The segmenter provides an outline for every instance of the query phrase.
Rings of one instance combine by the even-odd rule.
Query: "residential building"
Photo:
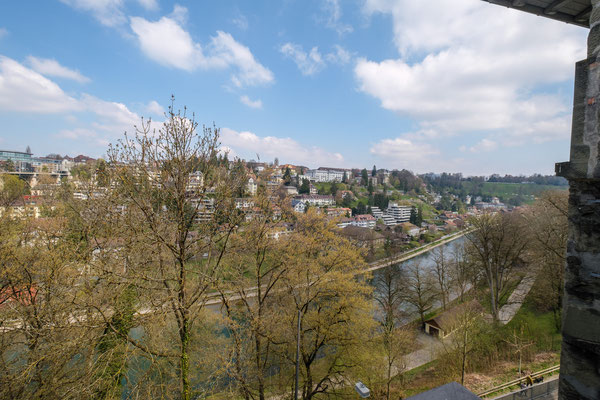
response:
[[[310,169],[306,171],[305,175],[311,180],[317,182],[342,182],[344,175],[347,171],[343,169],[328,168],[321,167],[317,169]]]
[[[390,203],[387,208],[385,214],[394,218],[397,224],[404,222],[410,221],[411,212],[413,208],[412,206],[407,206],[399,205],[395,203]]]
[[[186,188],[186,192],[191,193],[196,193],[202,191],[203,185],[204,184],[202,172],[198,171],[189,174],[189,179],[188,184]]]
[[[353,225],[357,226],[371,229],[375,227],[376,223],[376,219],[374,216],[367,214],[363,214],[365,215],[356,215],[354,218],[355,222]]]
[[[286,185],[282,186],[282,189],[286,195],[297,195],[298,193],[298,189],[294,186],[284,186]]]
[[[338,227],[343,228],[350,226],[354,226],[364,228],[373,229],[376,225],[376,218],[368,214],[358,215],[350,218],[342,218],[337,225]]]
[[[293,199],[291,203],[292,208],[294,211],[295,212],[300,213],[304,213],[306,210],[306,204],[302,200],[294,199]]]
[[[357,244],[360,247],[374,247],[379,246],[384,244],[385,238],[383,235],[371,229],[362,227],[354,226],[350,225],[343,228],[340,232],[341,235],[346,237]]]
[[[254,176],[250,176],[246,185],[246,191],[252,196],[256,195],[258,186],[257,183],[256,179]]]
[[[383,219],[384,213],[376,206],[372,206],[371,209],[371,214],[377,219]]]
[[[333,196],[329,195],[308,195],[304,194],[304,195],[295,196],[294,199],[301,201],[311,206],[321,207],[328,206],[336,204],[335,203]]]
[[[327,216],[332,217],[344,217],[349,216],[352,214],[352,210],[350,208],[336,207],[334,208],[327,208],[326,213]]]
[[[411,236],[416,237],[420,232],[420,228],[413,224],[409,222],[404,222],[400,224],[402,227],[403,232],[404,232]]]

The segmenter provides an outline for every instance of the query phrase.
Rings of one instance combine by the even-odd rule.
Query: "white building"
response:
[[[312,206],[320,207],[334,205],[335,203],[333,196],[329,195],[302,195],[294,197],[294,200],[297,200],[309,205]]]
[[[390,203],[387,208],[385,214],[393,218],[397,224],[404,222],[408,222],[410,220],[411,212],[413,208],[412,206],[401,206],[395,203]]]
[[[371,214],[377,219],[383,219],[384,213],[376,206],[372,206],[371,209]]]
[[[357,215],[351,218],[343,218],[337,225],[338,227],[343,228],[347,226],[355,226],[365,228],[373,229],[376,225],[376,218],[371,215],[366,214],[364,215]]]
[[[307,170],[305,175],[311,180],[317,182],[340,182],[343,180],[344,174],[346,171],[342,169],[322,168]]]
[[[251,176],[248,180],[246,187],[247,192],[251,195],[253,196],[256,195],[258,186],[256,182],[256,179],[252,177]]]
[[[306,205],[303,201],[295,199],[293,199],[291,204],[294,211],[295,212],[300,213],[304,213],[306,209]]]

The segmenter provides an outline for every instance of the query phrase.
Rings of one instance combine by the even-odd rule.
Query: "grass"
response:
[[[564,190],[568,189],[568,186],[545,185],[541,185],[533,183],[515,183],[493,182],[476,183],[464,181],[463,184],[464,189],[469,193],[473,194],[477,193],[483,195],[493,196],[501,198],[504,202],[517,197],[526,203],[532,203],[543,191]]]

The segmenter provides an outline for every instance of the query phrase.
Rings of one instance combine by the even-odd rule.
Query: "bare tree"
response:
[[[516,213],[504,213],[500,214],[486,214],[471,219],[471,223],[474,229],[465,236],[469,243],[469,251],[473,261],[485,277],[488,284],[490,299],[490,311],[495,321],[498,321],[499,301],[506,289],[506,283],[512,278],[515,266],[523,259],[528,243],[525,231],[521,224],[520,216]]]
[[[422,326],[425,321],[425,314],[432,309],[436,298],[436,293],[434,279],[431,273],[417,261],[408,266],[406,270],[405,291],[404,301],[414,307],[419,315]]]
[[[536,285],[532,290],[533,298],[541,309],[553,311],[554,320],[557,331],[560,331],[561,323],[561,315],[564,285],[564,267],[566,260],[566,250],[568,230],[568,193],[564,191],[544,192],[540,197],[528,210],[525,214],[529,235],[533,238],[530,253],[530,261],[532,265],[536,265],[540,270]]]
[[[476,274],[471,263],[469,263],[464,245],[459,245],[454,248],[451,256],[450,269],[450,273],[451,287],[458,291],[460,302],[464,302],[466,293],[476,284]]]
[[[434,263],[434,267],[433,271],[436,279],[437,287],[442,303],[443,310],[446,310],[446,306],[449,301],[451,278],[451,261],[446,249],[445,246],[439,246],[432,250],[432,256]]]
[[[378,310],[381,314],[379,321],[379,329],[385,364],[385,398],[389,400],[391,395],[391,385],[395,377],[402,373],[406,367],[404,355],[409,352],[409,349],[414,340],[414,336],[412,332],[402,327],[402,323],[406,313],[402,311],[402,304],[404,293],[401,279],[402,275],[400,270],[395,266],[391,266],[379,271],[378,275],[373,279],[374,287],[374,296],[378,306]]]

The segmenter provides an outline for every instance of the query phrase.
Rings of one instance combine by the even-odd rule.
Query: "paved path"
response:
[[[430,335],[420,331],[417,336],[416,340],[422,348],[405,356],[406,367],[406,371],[419,367],[432,361],[438,357],[439,352],[443,347],[442,341]]]
[[[513,318],[520,308],[531,288],[535,280],[535,273],[529,272],[522,280],[512,293],[507,302],[499,311],[498,317],[501,324],[506,324]]]

